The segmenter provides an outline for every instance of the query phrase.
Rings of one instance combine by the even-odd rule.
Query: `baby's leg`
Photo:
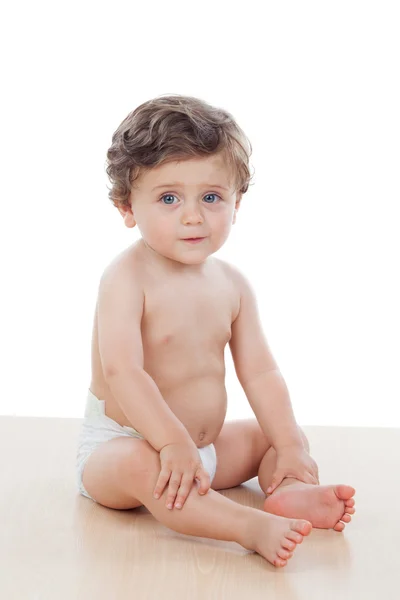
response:
[[[275,566],[285,566],[295,548],[312,529],[311,524],[304,520],[289,519],[244,506],[230,500],[212,489],[204,496],[199,495],[196,483],[194,484],[182,508],[169,510],[166,505],[168,485],[159,499],[153,498],[153,493],[160,471],[160,463],[159,454],[144,440],[136,439],[128,440],[124,437],[124,444],[104,444],[102,450],[102,466],[101,479],[103,487],[112,478],[112,474],[118,472],[119,488],[123,487],[124,498],[130,496],[140,501],[153,515],[156,519],[166,526],[178,532],[189,535],[236,542],[250,550],[255,550]],[[131,443],[129,464],[126,459],[127,445]],[[96,501],[97,499],[92,487],[89,492]],[[105,457],[105,453],[114,452],[114,457]],[[91,468],[95,469],[95,460],[91,461]],[[91,477],[87,472],[86,478],[89,482]],[[112,472],[108,477],[107,468]],[[120,458],[115,454],[121,452]],[[86,468],[90,467],[89,461]],[[125,466],[130,464],[129,469]]]

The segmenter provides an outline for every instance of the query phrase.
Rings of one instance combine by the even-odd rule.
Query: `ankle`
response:
[[[259,510],[248,507],[248,512],[246,516],[243,520],[237,542],[245,548],[252,551],[256,550],[257,542],[259,536],[260,526],[259,514]]]

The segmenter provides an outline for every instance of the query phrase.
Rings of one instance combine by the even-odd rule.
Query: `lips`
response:
[[[195,244],[199,243],[205,239],[204,237],[200,237],[198,238],[186,238],[182,240],[188,242],[190,244]]]

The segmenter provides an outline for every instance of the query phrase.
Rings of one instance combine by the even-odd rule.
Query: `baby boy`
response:
[[[113,185],[108,195],[129,229],[137,226],[142,237],[107,265],[99,284],[92,339],[92,374],[77,455],[77,476],[80,493],[104,506],[116,509],[130,509],[144,505],[162,524],[185,534],[237,542],[257,552],[276,567],[285,566],[296,548],[314,527],[342,531],[354,512],[354,488],[347,485],[319,486],[318,466],[309,453],[308,440],[296,422],[284,380],[263,333],[254,290],[245,276],[234,265],[213,256],[226,242],[250,181],[249,162],[251,144],[230,113],[197,98],[177,95],[159,97],[142,104],[126,117],[114,133],[108,153],[107,173]],[[224,348],[229,343],[237,376],[255,415],[253,419],[226,421],[226,404]],[[256,476],[267,497],[262,510],[242,506],[216,491],[234,487]]]

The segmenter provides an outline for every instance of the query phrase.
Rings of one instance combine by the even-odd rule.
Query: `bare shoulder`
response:
[[[227,284],[232,304],[232,323],[235,321],[239,314],[242,296],[244,287],[243,284],[243,275],[238,267],[227,261],[214,257],[219,275],[219,279],[221,279],[221,272]]]
[[[140,269],[136,268],[135,260],[128,249],[115,257],[106,267],[101,277],[98,290],[97,311],[97,317],[99,353],[105,379],[118,371],[131,369],[134,364],[143,368],[143,352],[141,336],[141,325],[144,309],[144,294]]]
[[[225,275],[231,282],[237,292],[241,293],[246,286],[250,285],[249,280],[237,266],[227,261],[214,257],[215,260]]]
[[[141,263],[138,252],[137,245],[133,244],[122,251],[107,264],[102,275],[102,279],[113,278],[118,276],[122,277],[126,277],[129,279],[140,279],[141,273]]]
[[[255,287],[247,275],[235,265],[229,262],[218,259],[219,262],[227,277],[230,281],[239,305],[239,307],[236,314],[238,315],[243,302],[250,300],[253,304],[257,304],[256,293]]]
[[[98,301],[101,298],[114,298],[113,302],[102,304],[111,307],[116,310],[119,305],[119,311],[124,303],[128,306],[134,303],[139,306],[143,306],[144,303],[145,289],[142,265],[140,260],[134,247],[130,246],[119,254],[107,264],[100,278],[98,289]]]

